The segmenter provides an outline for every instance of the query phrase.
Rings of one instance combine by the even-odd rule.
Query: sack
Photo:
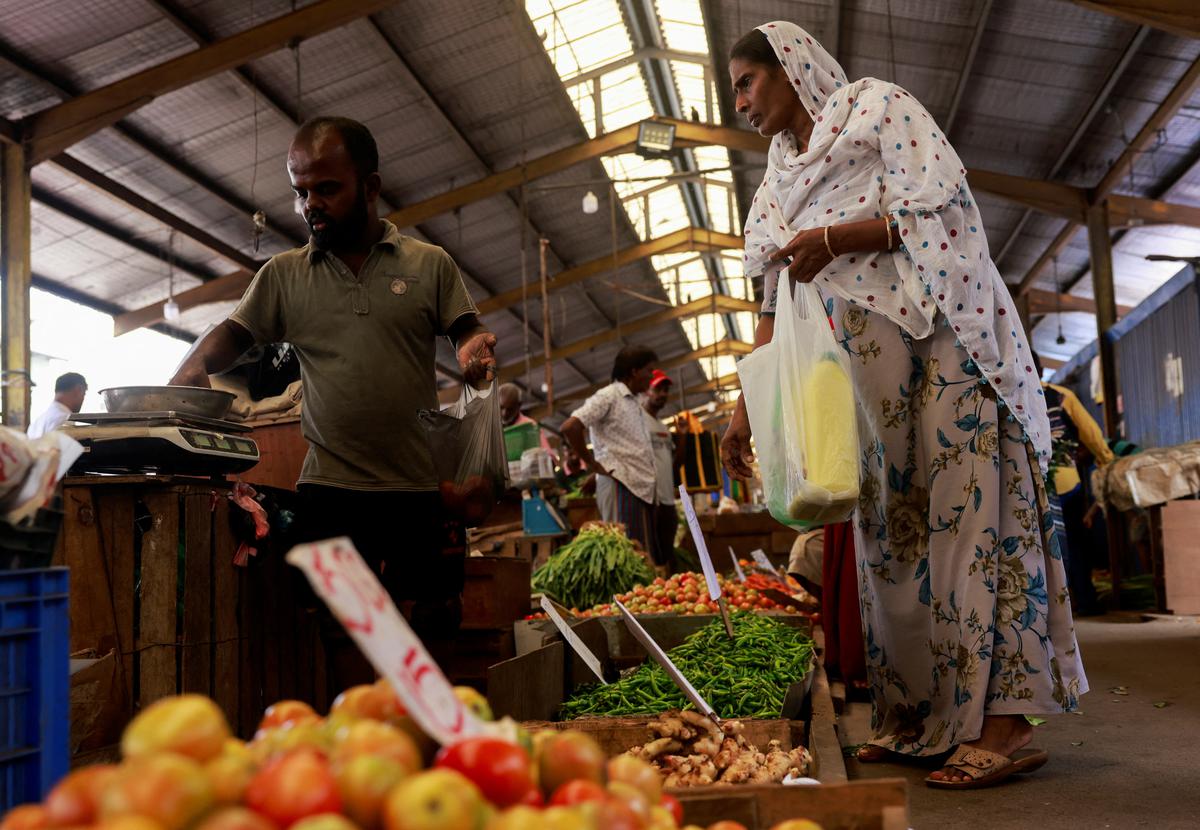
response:
[[[786,290],[779,291],[773,339],[740,361],[738,369],[756,451],[768,509],[775,519],[790,526],[805,527],[844,521],[853,510],[859,495],[860,473],[855,401],[847,356],[835,340],[817,288],[809,283],[798,283],[795,298]]]
[[[492,386],[481,392],[464,383],[460,398],[444,410],[418,410],[418,418],[426,433],[439,482],[443,504],[450,516],[463,521],[470,526],[478,526],[485,519],[508,484],[508,466],[497,387],[494,381]]]

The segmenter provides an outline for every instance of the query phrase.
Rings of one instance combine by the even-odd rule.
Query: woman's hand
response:
[[[720,448],[721,460],[726,470],[732,478],[749,479],[754,475],[749,465],[755,460],[750,446],[751,432],[743,397],[739,397],[734,413],[721,441]]]
[[[801,231],[785,246],[776,252],[769,258],[773,261],[792,260],[787,271],[792,282],[810,282],[832,261],[825,243],[824,227]]]

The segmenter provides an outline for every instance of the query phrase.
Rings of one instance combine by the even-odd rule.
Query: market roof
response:
[[[785,17],[807,28],[842,61],[849,75],[886,77],[908,88],[940,122],[969,169],[1056,182],[1186,205],[1200,205],[1199,50],[1195,14],[1138,23],[1104,13],[1104,3],[1030,0],[818,2],[682,0],[527,0],[523,5],[465,2],[170,0],[41,1],[36,7],[0,9],[0,116],[51,140],[34,143],[33,267],[37,286],[119,315],[202,286],[212,302],[186,309],[170,329],[191,337],[223,318],[259,261],[304,240],[282,163],[289,138],[302,117],[341,114],[366,122],[379,140],[386,212],[414,207],[512,169],[528,171],[453,210],[426,209],[404,230],[450,251],[500,339],[499,358],[508,375],[541,398],[542,325],[548,319],[559,413],[608,377],[613,355],[623,342],[649,344],[669,366],[688,407],[729,401],[735,362],[752,338],[754,286],[743,276],[735,239],[765,160],[749,132],[737,149],[694,143],[668,158],[646,159],[623,148],[539,176],[532,163],[653,117],[719,124],[745,130],[731,104],[723,57],[737,37],[759,23]],[[1034,346],[1052,361],[1068,358],[1095,337],[1094,317],[1078,310],[1089,296],[1087,233],[1061,231],[1067,222],[981,191],[982,174],[973,180],[994,257],[1009,284],[1033,289]],[[1158,225],[1125,228],[1114,250],[1118,304],[1134,306],[1178,270],[1175,263],[1145,261],[1144,254],[1196,255],[1200,239],[1194,226]],[[59,104],[123,80],[166,85],[110,114],[94,96],[64,115]],[[228,69],[197,71],[206,45],[219,41],[241,44]],[[298,49],[278,48],[267,31],[294,21],[302,37]],[[540,237],[552,283],[546,314],[539,299]],[[112,125],[75,136],[68,128],[88,105],[88,123]],[[255,248],[250,217],[261,208],[268,228]],[[195,57],[174,81],[169,68]],[[582,210],[587,193],[594,195],[595,213]],[[1066,343],[1055,344],[1059,318]],[[1058,239],[1057,259],[1044,253]]]

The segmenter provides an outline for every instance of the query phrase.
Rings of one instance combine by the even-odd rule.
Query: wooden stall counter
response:
[[[295,490],[303,462],[308,450],[308,444],[301,434],[300,415],[270,421],[246,423],[252,428],[249,437],[254,439],[259,446],[260,460],[256,466],[241,474],[240,478],[247,483],[258,486],[267,486],[288,490]]]
[[[113,715],[72,736],[73,754],[87,753],[116,742],[124,725],[137,711],[161,697],[189,691],[209,695],[221,706],[234,730],[246,738],[252,733],[265,706],[281,698],[294,697],[325,705],[324,661],[314,619],[304,609],[289,568],[277,552],[263,550],[243,568],[233,564],[240,543],[232,526],[240,514],[228,497],[232,486],[222,481],[170,476],[72,476],[63,482],[64,519],[53,564],[70,567],[70,644],[72,653],[90,652],[99,657],[115,654],[116,668],[110,702]]]

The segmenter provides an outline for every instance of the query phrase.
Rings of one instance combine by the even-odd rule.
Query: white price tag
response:
[[[751,552],[751,557],[758,566],[770,573],[776,573],[776,569],[769,560],[761,549],[757,549]]]
[[[734,567],[736,575],[740,582],[745,582],[746,578],[745,574],[741,566],[738,558],[732,546],[729,546],[729,551]]]
[[[645,630],[630,611],[615,597],[613,601],[621,613],[632,634],[646,649],[650,656],[662,667],[677,686],[699,711],[720,724],[720,720],[713,709],[675,665],[669,657]]]
[[[303,571],[317,594],[323,599],[375,668],[388,679],[403,704],[421,729],[443,745],[449,745],[463,738],[488,734],[487,725],[474,716],[455,694],[453,688],[399,612],[374,573],[370,570],[348,538],[339,538],[295,547],[287,554],[287,561]]]
[[[607,685],[605,680],[600,662],[594,654],[573,630],[560,614],[554,603],[548,597],[542,596],[540,603],[541,607],[566,641],[596,676],[602,684]]]
[[[687,523],[697,550],[708,588],[709,596],[715,603],[722,595],[721,588],[706,545],[692,502],[685,485],[681,484],[679,488],[680,497],[683,504]]]

